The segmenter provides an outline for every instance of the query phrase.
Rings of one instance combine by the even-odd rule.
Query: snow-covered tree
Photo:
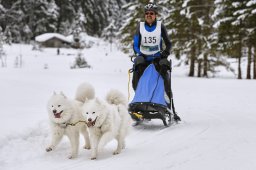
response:
[[[228,56],[238,58],[238,79],[242,79],[241,58],[247,55],[248,59],[247,78],[250,78],[251,52],[254,43],[255,37],[255,15],[253,12],[255,8],[255,1],[247,0],[242,1],[236,0],[214,0],[217,7],[215,11],[217,17],[215,25],[218,29],[219,46],[223,53],[226,53]]]
[[[174,12],[173,17],[171,14],[171,18],[177,18],[173,21],[175,30],[172,31],[179,35],[180,33],[180,40],[183,40],[183,52],[186,52],[189,58],[189,63],[190,67],[189,72],[189,76],[195,76],[195,66],[197,65],[197,77],[206,76],[211,69],[209,66],[210,63],[208,57],[210,55],[214,56],[213,51],[214,45],[213,26],[212,28],[213,22],[211,17],[213,10],[213,0],[184,0],[179,2],[179,6],[180,11],[174,8]],[[171,1],[172,5],[178,4],[176,1]],[[203,74],[201,73],[203,70]],[[179,44],[180,49],[181,48]]]
[[[10,1],[4,0],[2,2],[3,6],[6,6],[6,9],[3,15],[3,19],[4,31],[7,26],[9,30],[13,36],[13,41],[17,42],[21,41],[28,42],[36,36],[36,35],[47,32],[54,32],[56,29],[56,24],[58,12],[57,11],[58,9],[56,5],[54,0],[40,0],[36,1],[32,0],[25,0],[27,1],[22,0]]]
[[[75,6],[71,3],[75,1],[67,1],[59,0],[55,0],[56,6],[57,4],[59,11],[58,9],[59,14],[57,19],[57,23],[56,28],[57,28],[56,32],[61,33],[65,35],[70,33],[72,32],[72,28],[71,27],[73,22],[76,17],[76,6]],[[78,3],[77,10],[79,9],[79,5]]]
[[[124,11],[122,19],[124,20],[124,24],[123,25],[120,29],[120,31],[118,35],[118,38],[122,41],[119,43],[121,43],[125,52],[129,52],[132,53],[132,45],[133,35],[135,34],[136,28],[137,25],[139,21],[143,21],[144,19],[144,6],[150,1],[142,0],[136,0],[129,3],[128,3],[122,7],[123,11]]]
[[[164,18],[164,24],[165,24],[168,31],[169,36],[170,34],[172,45],[172,51],[179,60],[181,54],[184,53],[184,49],[185,49],[184,43],[188,41],[188,35],[189,31],[188,18],[186,18],[183,12],[182,7],[183,1],[181,0],[172,0],[167,3],[160,4],[163,6],[163,15],[167,17]]]
[[[108,5],[107,9],[108,15],[108,24],[104,29],[102,33],[102,36],[106,39],[110,41],[117,36],[118,33],[120,28],[121,28],[124,23],[125,25],[125,21],[123,18],[124,14],[125,16],[125,12],[122,8],[123,5],[127,3],[126,2],[125,0],[120,0],[112,1],[114,0],[109,0],[107,4],[105,5]]]
[[[255,21],[256,15],[256,1],[254,0],[248,0],[246,4],[246,9],[243,14],[245,18],[244,19],[246,23],[245,25],[246,25],[246,40],[249,49],[248,50],[248,56],[247,75],[247,79],[250,79],[251,77],[250,72],[251,74],[251,61],[253,61],[253,79],[256,79],[256,19]]]

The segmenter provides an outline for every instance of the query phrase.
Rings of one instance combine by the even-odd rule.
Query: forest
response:
[[[172,44],[172,54],[190,67],[188,76],[195,77],[210,77],[214,74],[216,66],[224,66],[228,71],[237,72],[237,79],[256,79],[256,0],[159,0],[154,2],[159,6],[158,20],[162,20],[168,31]],[[120,44],[120,48],[125,52],[132,54],[132,44],[133,36],[137,23],[144,20],[144,6],[149,0],[71,0],[0,0],[0,19],[1,41],[0,46],[4,43],[31,43],[37,35],[44,33],[53,32],[60,33],[64,35],[70,35],[77,29],[90,35],[106,39],[108,41],[116,40],[114,41]],[[235,70],[230,65],[234,60],[237,64]],[[241,64],[246,62],[246,70],[242,70]],[[246,72],[246,77],[242,76],[242,72]],[[2,49],[0,49],[0,54],[3,54]]]

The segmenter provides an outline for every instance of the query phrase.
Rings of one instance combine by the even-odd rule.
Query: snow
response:
[[[233,7],[237,8],[242,4],[239,2],[233,2],[232,5]]]
[[[222,2],[224,0],[215,0],[214,3],[214,4],[218,4]]]
[[[222,19],[221,19],[216,22],[213,26],[214,28],[218,28],[222,22],[226,23],[224,22],[232,21],[233,18],[231,17],[227,17]]]
[[[205,21],[201,18],[199,18],[197,19],[200,26],[203,26],[204,22]]]
[[[246,6],[251,6],[255,4],[256,4],[256,0],[249,0],[251,1],[247,2]]]
[[[182,7],[187,7],[188,4],[190,0],[185,0],[182,5]]]
[[[79,51],[72,49],[60,49],[60,55],[57,55],[57,48],[47,48],[42,51],[32,51],[32,46],[15,44],[11,46],[4,46],[7,56],[7,68],[0,68],[0,113],[1,119],[0,130],[1,134],[0,141],[0,170],[57,170],[74,169],[78,170],[91,169],[162,169],[185,170],[189,169],[206,170],[224,170],[228,169],[237,170],[243,169],[250,170],[256,169],[255,159],[256,155],[255,145],[256,141],[255,131],[256,125],[255,109],[256,93],[256,81],[250,80],[237,80],[233,78],[225,78],[225,72],[218,78],[211,79],[201,78],[187,78],[185,67],[173,67],[173,87],[175,106],[182,119],[181,123],[175,124],[168,128],[163,128],[161,120],[154,120],[137,127],[133,127],[131,132],[127,139],[126,147],[120,155],[111,155],[116,146],[116,142],[112,141],[99,156],[97,160],[90,160],[90,152],[82,148],[82,137],[78,158],[71,160],[67,158],[70,148],[67,138],[62,141],[54,151],[47,153],[45,149],[50,141],[50,132],[46,107],[46,103],[53,91],[62,91],[69,97],[73,99],[77,85],[85,81],[89,82],[95,86],[97,96],[103,98],[109,89],[117,88],[127,95],[128,70],[132,65],[128,56],[119,51],[114,44],[110,52],[110,45],[100,40],[91,48],[81,51],[93,69],[69,69]],[[21,68],[16,68],[14,64],[17,56],[22,56],[23,64]],[[45,64],[49,65],[48,69],[44,69]],[[134,96],[130,84],[131,96]]]

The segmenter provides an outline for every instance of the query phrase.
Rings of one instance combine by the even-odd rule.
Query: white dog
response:
[[[106,99],[107,102],[100,100],[97,98],[88,101],[84,103],[83,110],[83,114],[86,120],[87,124],[89,128],[90,138],[92,148],[91,155],[91,160],[96,159],[98,152],[102,150],[105,145],[110,141],[115,138],[118,142],[117,149],[112,154],[119,154],[125,146],[125,138],[128,132],[131,123],[131,119],[127,109],[127,102],[125,96],[120,92],[116,90],[112,90],[107,94]]]
[[[79,145],[79,132],[81,132],[84,137],[85,141],[84,149],[90,149],[90,144],[89,135],[87,130],[87,126],[84,118],[82,115],[82,107],[84,102],[89,99],[93,99],[95,94],[94,89],[91,85],[87,83],[82,83],[77,89],[76,93],[75,100],[71,100],[66,97],[62,92],[59,94],[54,93],[51,97],[48,102],[47,108],[49,116],[51,126],[52,134],[52,140],[50,145],[46,149],[47,152],[52,151],[58,144],[64,135],[67,135],[70,141],[71,145],[71,155],[68,157],[71,159],[77,157]]]

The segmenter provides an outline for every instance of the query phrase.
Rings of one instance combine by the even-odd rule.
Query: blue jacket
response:
[[[133,49],[136,56],[142,55],[143,56],[147,56],[144,58],[148,61],[151,61],[155,59],[153,58],[160,57],[160,52],[157,53],[153,55],[146,55],[141,53],[140,48],[141,39],[140,28],[140,23],[138,23],[136,30],[136,32],[133,38]],[[168,36],[165,26],[162,23],[161,25],[161,36],[164,41],[166,47],[167,48],[163,49],[169,52],[170,52],[171,46],[171,42]],[[145,29],[150,32],[154,31],[156,27],[156,22],[157,24],[156,20],[151,26],[147,23],[145,21]],[[161,50],[163,50],[162,47],[162,40],[161,43]]]

